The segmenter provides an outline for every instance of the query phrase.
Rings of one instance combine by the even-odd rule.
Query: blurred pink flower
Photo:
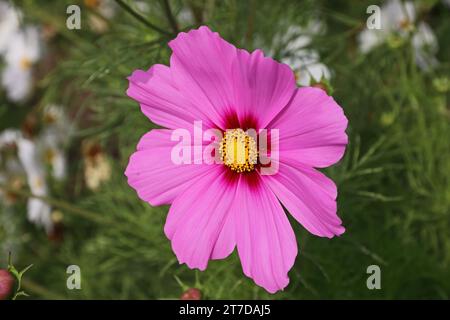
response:
[[[180,263],[185,263],[191,268],[206,269],[209,259],[224,259],[237,247],[244,273],[269,292],[273,293],[286,287],[289,282],[288,273],[294,263],[297,253],[296,238],[282,205],[309,231],[318,236],[331,238],[345,231],[336,212],[337,189],[333,181],[315,169],[329,166],[340,160],[344,153],[347,142],[347,120],[340,106],[321,89],[309,87],[297,88],[293,72],[289,67],[263,55],[262,51],[249,52],[236,48],[205,26],[180,35],[168,44],[173,51],[170,61],[170,67],[158,64],[151,67],[148,71],[136,70],[129,78],[128,95],[139,102],[143,113],[153,122],[168,129],[154,129],[142,137],[135,153],[131,156],[125,173],[129,183],[137,192],[140,198],[154,206],[171,204],[165,227],[165,232]],[[249,154],[260,152],[245,149],[246,168],[228,162],[211,164],[175,164],[171,159],[172,148],[180,142],[171,140],[172,131],[181,128],[193,131],[193,122],[201,120],[206,127],[220,130],[226,134],[221,142],[224,152],[229,149],[227,132],[237,135],[245,146],[251,149],[251,138],[243,132],[248,129],[279,129],[279,159],[270,159],[279,163],[278,172],[272,175],[261,174],[262,164],[248,164]]]

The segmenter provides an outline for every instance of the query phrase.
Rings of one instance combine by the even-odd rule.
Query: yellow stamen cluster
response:
[[[249,172],[254,170],[258,154],[256,140],[241,129],[233,129],[226,131],[224,136],[221,141],[219,150],[221,158],[225,165],[229,167],[232,170],[238,173]]]

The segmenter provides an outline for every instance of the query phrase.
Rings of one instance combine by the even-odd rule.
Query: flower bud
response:
[[[0,300],[4,300],[8,298],[11,294],[13,289],[14,283],[14,279],[12,275],[6,270],[4,269],[0,269]]]
[[[187,290],[181,295],[180,300],[201,300],[202,294],[200,290],[196,288],[190,288]]]

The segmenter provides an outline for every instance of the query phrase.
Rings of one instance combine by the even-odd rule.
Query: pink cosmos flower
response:
[[[336,212],[337,189],[334,182],[316,169],[329,166],[342,159],[348,139],[346,134],[347,120],[340,106],[321,89],[309,87],[297,88],[292,70],[286,65],[264,56],[260,49],[251,53],[233,46],[204,25],[197,30],[181,33],[168,44],[173,52],[170,58],[170,66],[155,64],[148,71],[136,70],[129,78],[128,95],[140,103],[142,112],[153,122],[168,129],[154,129],[143,136],[130,160],[125,173],[129,183],[137,192],[140,198],[154,206],[171,204],[164,230],[180,263],[185,263],[191,268],[206,269],[209,259],[224,259],[237,247],[244,273],[269,292],[273,293],[286,287],[289,282],[288,274],[298,253],[296,239],[282,204],[295,219],[314,235],[331,238],[346,231]],[[192,133],[194,121],[202,121],[204,126],[220,130],[226,134],[220,144],[223,163],[205,164],[175,164],[171,159],[172,148],[180,142],[171,140],[172,131],[182,127]],[[253,139],[243,132],[249,129],[279,129],[279,159],[271,159],[278,162],[278,172],[272,175],[260,174],[261,165],[249,163],[250,155],[258,155]],[[245,165],[227,161],[224,154],[229,148],[230,138],[225,131],[238,136],[245,149]]]

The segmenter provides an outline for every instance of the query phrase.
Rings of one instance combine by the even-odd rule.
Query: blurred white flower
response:
[[[42,200],[37,198],[29,198],[27,204],[27,217],[29,221],[39,226],[43,226],[46,232],[49,233],[53,230],[53,222],[51,216],[51,208],[49,204]],[[31,183],[30,187],[34,184],[35,186],[33,187],[34,191],[32,193],[37,196],[47,196],[47,189],[43,187],[46,183],[42,182],[44,177],[34,176],[32,181],[28,181]]]
[[[305,86],[309,86],[313,81],[319,81],[323,78],[330,79],[330,72],[327,66],[321,63],[314,63],[312,64],[308,64],[299,69],[297,73],[297,81],[300,85]]]
[[[285,45],[285,50],[291,52],[295,52],[301,49],[303,49],[310,45],[312,41],[312,37],[321,34],[326,30],[321,20],[313,19],[304,27],[296,25],[289,26],[287,32],[281,37],[282,41]]]
[[[320,21],[316,20],[311,20],[306,27],[294,26],[290,26],[285,34],[276,36],[274,40],[275,45],[283,48],[281,54],[281,61],[289,65],[294,70],[298,84],[304,86],[309,86],[313,81],[319,81],[323,78],[330,79],[331,74],[330,71],[326,65],[320,62],[320,54],[315,50],[308,47],[312,41],[312,36],[319,34],[323,31],[324,27]]]
[[[2,76],[2,84],[6,91],[8,99],[15,102],[19,102],[24,100],[28,96],[31,91],[32,87],[32,75],[31,70],[22,70],[11,65],[7,65],[3,71]]]
[[[41,55],[41,43],[40,34],[38,28],[29,26],[24,29],[17,32],[11,40],[5,51],[4,56],[6,65],[2,73],[2,84],[5,88],[9,99],[16,102],[24,100],[30,92],[32,87],[32,67],[39,59]]]
[[[88,188],[94,191],[98,190],[101,184],[109,180],[111,175],[111,169],[108,161],[104,154],[99,154],[93,158],[86,159],[85,166],[85,176],[86,184]]]
[[[63,106],[58,105],[54,104],[50,104],[45,107],[43,115],[44,119],[43,119],[45,127],[50,127],[55,129],[59,133],[60,137],[59,136],[59,141],[63,142],[68,138],[70,134],[73,129],[71,124],[64,110]]]
[[[16,142],[20,136],[20,132],[18,130],[12,129],[6,129],[0,133],[0,149],[7,145],[11,145],[16,143]]]
[[[85,177],[87,187],[94,191],[98,189],[102,183],[108,181],[111,176],[111,168],[108,161],[104,155],[100,154],[93,159],[87,160],[85,163],[84,177]]]
[[[101,147],[98,143],[89,142],[85,142],[83,146],[84,164],[84,172],[85,180],[86,184],[89,189],[94,191],[98,190],[102,183],[108,181],[111,176],[111,167],[108,160]]]
[[[439,48],[436,36],[428,25],[427,23],[421,22],[418,27],[413,37],[412,42],[415,54],[416,63],[424,70],[428,70],[432,68],[438,64],[438,61],[435,56]]]
[[[43,155],[42,155],[45,160],[51,167],[52,176],[57,180],[63,180],[66,176],[66,170],[67,166],[66,162],[66,158],[61,146],[60,145],[53,135],[54,133],[50,131],[44,136],[42,141],[40,141],[42,144],[42,151]]]
[[[44,111],[44,124],[45,126],[39,138],[39,142],[42,156],[50,165],[52,169],[52,174],[55,179],[60,180],[65,178],[66,174],[66,158],[63,147],[69,136],[71,131],[71,126],[61,106],[53,105],[48,105]]]
[[[359,32],[358,38],[359,50],[363,53],[367,53],[380,44],[384,41],[387,34],[381,30],[373,29],[369,29],[365,28],[360,34]]]
[[[409,1],[403,3],[399,0],[388,0],[380,9],[381,29],[364,29],[358,36],[359,47],[362,53],[366,53],[370,51],[375,47],[382,43],[392,34],[396,34],[402,37],[407,36],[413,26],[415,19],[415,8],[413,3]]]
[[[48,190],[45,178],[45,172],[44,167],[40,159],[38,149],[34,141],[21,137],[17,140],[18,156],[26,173],[28,184],[32,194],[34,195],[43,197],[48,196]],[[51,217],[51,208],[49,204],[42,200],[37,198],[29,198],[27,205],[27,214],[29,221],[41,226],[42,224],[48,233],[52,231],[53,225]]]
[[[28,26],[25,28],[17,32],[8,46],[5,52],[5,60],[7,64],[13,65],[19,67],[23,69],[28,69],[34,63],[38,61],[41,55],[41,40],[39,30],[36,26]]]
[[[63,150],[63,144],[68,137],[71,127],[62,107],[55,105],[49,105],[45,108],[43,117],[44,127],[40,134],[32,139],[25,138],[19,130],[13,129],[7,129],[0,133],[0,149],[9,145],[17,145],[17,154],[20,164],[16,161],[10,161],[3,166],[7,173],[6,176],[0,172],[0,182],[9,184],[11,180],[10,177],[23,176],[25,173],[30,191],[35,196],[45,197],[49,195],[46,179],[46,168],[44,164],[45,159],[50,165],[52,170],[51,172],[55,179],[63,179],[66,175],[66,157]],[[29,220],[35,224],[44,226],[48,234],[53,231],[54,224],[51,217],[52,208],[47,202],[37,198],[29,198],[27,205],[27,216]]]
[[[49,195],[48,187],[46,181],[46,168],[44,164],[45,159],[50,165],[55,179],[63,179],[66,175],[66,157],[63,150],[63,144],[68,138],[71,130],[71,126],[61,106],[53,105],[48,105],[44,110],[43,118],[44,126],[40,134],[32,139],[25,138],[19,130],[15,129],[7,129],[0,133],[0,150],[9,145],[17,145],[17,156],[20,162],[16,161],[9,161],[4,165],[0,166],[8,173],[6,175],[0,172],[0,179],[1,183],[9,183],[12,177],[21,176],[25,173],[30,191],[34,195],[44,197]],[[48,233],[53,231],[54,224],[51,217],[51,206],[43,200],[35,198],[29,198],[27,205],[27,215],[29,220],[35,224],[44,226]]]
[[[417,27],[414,26],[416,18],[416,10],[413,2],[409,1],[403,2],[399,0],[388,0],[381,8],[380,16],[381,20],[381,29],[364,29],[358,36],[359,50],[363,53],[367,53],[377,46],[387,41],[393,37],[397,37],[400,39],[405,39],[412,33],[412,43],[417,65],[423,70],[427,70],[439,63],[435,57],[438,49],[436,37],[430,27],[424,22],[419,23]]]
[[[0,1],[0,54],[3,54],[7,47],[10,42],[16,33],[19,27],[20,13],[15,8],[11,6],[9,2],[4,1]]]
[[[399,0],[388,0],[381,8],[381,29],[388,31],[395,31],[404,34],[411,30],[411,28],[416,18],[416,10],[413,2],[409,1],[403,2]]]

